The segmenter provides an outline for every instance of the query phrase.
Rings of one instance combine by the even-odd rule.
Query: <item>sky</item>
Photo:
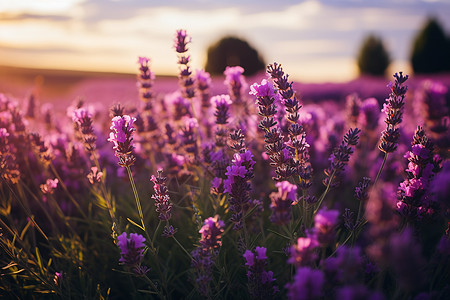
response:
[[[137,57],[142,56],[150,57],[152,70],[158,75],[173,75],[177,73],[176,55],[172,44],[176,29],[186,29],[193,40],[189,47],[193,69],[204,68],[207,48],[223,37],[231,35],[244,39],[260,52],[266,63],[280,62],[292,79],[307,82],[340,82],[354,79],[358,73],[355,58],[363,40],[369,33],[381,37],[393,62],[390,68],[393,72],[410,71],[409,60],[411,46],[415,36],[429,16],[435,16],[450,36],[450,0],[308,0],[302,1],[280,0],[272,1],[246,0],[167,0],[163,1],[145,0],[0,0],[0,65],[41,68],[135,73],[137,69]]]

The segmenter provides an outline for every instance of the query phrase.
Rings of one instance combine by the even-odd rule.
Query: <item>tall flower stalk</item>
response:
[[[195,92],[194,79],[192,75],[192,71],[189,66],[190,62],[190,55],[186,55],[188,50],[187,45],[191,42],[191,38],[187,34],[186,30],[176,30],[176,34],[174,42],[174,46],[178,56],[179,73],[178,78],[182,96],[190,101],[193,117],[196,118],[194,107],[193,99],[195,96]]]
[[[403,76],[402,72],[394,74],[395,81],[391,83],[387,86],[391,89],[391,93],[383,106],[382,112],[386,113],[386,120],[385,118],[386,128],[382,133],[378,149],[384,153],[383,161],[375,179],[374,184],[375,185],[379,178],[382,170],[386,162],[389,153],[394,152],[397,148],[398,142],[400,135],[399,126],[403,118],[403,113],[407,88],[404,84],[408,78],[408,75]]]

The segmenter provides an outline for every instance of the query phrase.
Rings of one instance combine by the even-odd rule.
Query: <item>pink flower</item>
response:
[[[254,95],[258,97],[266,97],[274,98],[275,96],[275,92],[272,84],[270,83],[265,79],[263,79],[260,84],[254,83],[254,84],[250,86],[250,90],[249,95]]]
[[[149,58],[145,57],[138,57],[138,63],[141,65],[148,65],[148,64],[150,60]]]
[[[308,265],[312,264],[317,258],[317,254],[315,250],[319,245],[317,241],[314,237],[301,237],[297,239],[297,244],[292,245],[290,249],[290,257],[288,262],[297,266],[301,266]]]
[[[219,95],[211,97],[211,104],[215,106],[216,108],[222,106],[229,107],[232,103],[232,102],[229,95],[221,94],[223,95]]]
[[[97,167],[95,166],[93,167],[91,167],[91,171],[90,172],[87,176],[88,179],[91,184],[93,184],[97,182],[100,182],[103,175],[103,172],[99,171]]]
[[[201,235],[200,245],[201,244],[205,250],[210,249],[215,249],[219,248],[222,244],[221,240],[221,236],[224,231],[225,223],[221,220],[219,220],[219,216],[217,214],[215,217],[211,217],[205,220],[203,225],[199,232]]]
[[[45,194],[53,194],[54,190],[57,187],[59,180],[55,178],[56,179],[47,179],[46,183],[40,185],[40,188],[44,195]]]

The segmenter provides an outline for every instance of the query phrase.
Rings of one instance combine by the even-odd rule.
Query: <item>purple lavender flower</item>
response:
[[[137,80],[138,78],[137,84],[139,92],[140,99],[146,104],[146,109],[150,109],[152,107],[151,100],[153,96],[152,91],[153,82],[155,78],[154,72],[151,71],[149,65],[150,59],[146,57],[138,57],[139,70],[139,74],[137,76]]]
[[[185,118],[184,121],[184,125],[181,129],[181,135],[184,148],[186,152],[190,154],[193,158],[194,159],[197,157],[198,153],[197,138],[196,131],[198,130],[199,126],[197,119],[193,118]]]
[[[358,185],[355,189],[355,195],[357,199],[358,200],[362,202],[366,202],[368,198],[368,190],[371,179],[367,177],[363,177],[363,179]]]
[[[193,270],[196,288],[197,290],[202,296],[207,297],[210,295],[210,283],[212,279],[212,271],[214,264],[214,254],[209,251],[206,251],[201,247],[194,249],[191,253],[192,259],[191,266]]]
[[[368,131],[370,132],[376,130],[378,126],[378,122],[380,114],[380,110],[379,105],[377,99],[373,98],[369,98],[364,100],[361,104],[360,111],[358,119],[358,126],[364,130],[362,131]]]
[[[271,202],[270,207],[272,211],[272,215],[270,218],[271,222],[276,224],[281,225],[289,223],[291,216],[291,208],[293,203],[297,201],[297,186],[286,181],[276,182],[276,186],[279,190],[270,194]]]
[[[450,143],[449,132],[449,112],[446,98],[448,95],[448,89],[444,84],[430,80],[426,80],[421,82],[414,95],[414,111],[419,124],[423,124],[424,128],[428,133],[430,138],[436,146],[443,150],[449,147]]]
[[[288,292],[288,299],[297,300],[310,300],[317,299],[323,296],[323,287],[325,280],[323,272],[319,270],[315,270],[308,267],[302,267],[297,269],[293,282],[286,285]]]
[[[120,263],[132,268],[136,275],[145,275],[149,270],[149,269],[141,265],[144,250],[145,246],[145,238],[141,235],[135,233],[131,233],[129,239],[126,232],[124,232],[118,236],[118,242],[117,244],[121,252],[121,257],[119,260]]]
[[[408,176],[400,185],[398,189],[398,194],[397,211],[409,221],[416,222],[425,217],[430,217],[435,214],[439,208],[439,204],[433,201],[433,197],[428,193],[430,182],[435,173],[440,169],[438,162],[439,160],[435,161],[433,154],[434,146],[432,142],[428,140],[422,127],[418,127],[413,138],[413,145],[410,151],[407,152],[404,157],[408,159],[408,168],[406,172]]]
[[[330,163],[330,167],[323,171],[327,177],[323,180],[323,184],[328,187],[331,186],[333,179],[339,175],[343,171],[345,167],[348,163],[350,156],[354,152],[352,146],[356,146],[358,143],[360,130],[357,128],[353,129],[350,129],[344,136],[342,143],[338,147],[334,149],[329,159]],[[335,182],[333,186],[338,185]]]
[[[154,183],[154,193],[151,197],[155,202],[156,211],[159,213],[159,219],[163,221],[169,221],[172,215],[171,211],[172,209],[172,204],[170,201],[170,197],[168,193],[168,189],[166,185],[167,177],[163,176],[162,170],[157,170],[157,176],[152,175],[150,180]]]
[[[291,246],[289,252],[290,256],[287,263],[293,264],[298,267],[301,266],[305,266],[312,265],[318,257],[316,250],[319,246],[319,244],[315,236],[311,235],[305,237],[301,237],[297,239],[297,243]]]
[[[198,96],[201,99],[202,107],[203,108],[205,109],[210,107],[210,91],[209,91],[211,84],[211,78],[209,73],[204,71],[205,70],[196,70],[195,77],[196,88]]]
[[[81,139],[87,151],[95,151],[96,147],[97,136],[94,134],[94,130],[92,124],[93,123],[92,114],[88,109],[82,107],[74,110],[73,112],[72,119],[75,125],[75,129],[81,133]]]
[[[335,227],[336,227],[339,215],[339,211],[335,210],[330,210],[323,208],[314,216],[314,234],[318,242],[321,247],[325,247],[329,245],[335,241]]]
[[[16,157],[13,152],[13,149],[11,149],[11,145],[9,141],[10,134],[6,128],[0,128],[0,170],[1,178],[13,184],[17,183],[20,178],[20,172],[16,161]]]
[[[245,265],[248,269],[247,275],[248,281],[248,288],[250,295],[253,299],[267,299],[271,298],[279,291],[277,286],[274,286],[273,283],[276,280],[273,276],[273,271],[266,271],[265,268],[267,265],[267,258],[266,253],[267,249],[264,247],[256,247],[255,253],[247,249],[243,255],[246,261]]]
[[[229,201],[230,205],[230,209],[233,213],[232,222],[235,223],[234,228],[236,230],[240,230],[243,226],[243,217],[250,207],[251,201],[249,193],[251,188],[249,182],[247,181],[253,177],[253,167],[255,163],[253,156],[249,150],[242,153],[235,153],[232,161],[233,165],[227,167],[227,172],[224,174],[228,177],[224,182],[224,188],[225,192],[229,193],[230,197]]]
[[[180,67],[179,78],[179,82],[181,89],[182,94],[184,98],[188,99],[192,99],[195,95],[194,79],[192,77],[192,72],[189,66],[190,60],[190,56],[185,54],[188,50],[187,45],[192,40],[188,36],[185,30],[177,30],[175,39],[174,44],[175,49],[178,54],[178,63]]]
[[[230,97],[227,95],[218,95],[211,98],[210,102],[214,105],[215,111],[214,115],[216,118],[216,125],[217,123],[216,132],[216,147],[224,147],[227,142],[228,130],[227,126],[229,117],[229,108],[232,103]]]
[[[243,76],[244,70],[242,67],[238,66],[231,67],[227,66],[224,72],[226,78],[224,82],[228,87],[231,98],[234,102],[238,103],[242,102],[242,95],[243,90],[247,89],[248,85],[245,80],[245,77]]]
[[[174,42],[175,48],[177,53],[184,53],[188,51],[187,46],[187,44],[191,42],[191,38],[189,37],[188,36],[186,30],[181,29],[176,31],[176,34]]]
[[[223,95],[218,95],[211,98],[211,102],[214,106],[216,110],[217,111],[213,114],[216,118],[216,124],[226,125],[228,122],[229,115],[228,110],[232,102],[229,95],[227,95],[221,94]]]
[[[219,219],[218,215],[214,216],[216,217],[211,217],[205,220],[203,225],[199,232],[201,235],[200,243],[205,250],[216,250],[222,245],[221,236],[224,231],[224,227],[225,225],[223,221]]]
[[[336,299],[357,300],[357,299],[380,300],[385,300],[385,298],[382,293],[378,292],[373,292],[369,290],[366,286],[362,285],[351,285],[347,286],[344,286],[338,289],[336,293]]]
[[[348,95],[346,98],[346,107],[349,125],[351,127],[356,127],[358,123],[357,124],[361,108],[361,100],[356,93],[355,93]]]
[[[55,189],[56,189],[59,182],[59,180],[55,178],[56,179],[47,179],[46,183],[45,184],[41,184],[40,187],[41,190],[44,195],[49,194],[53,194]]]
[[[362,269],[362,264],[361,249],[358,247],[352,247],[342,246],[337,249],[336,253],[336,257],[330,257],[326,259],[323,263],[325,271],[328,277],[333,278],[334,281],[341,283],[347,284],[355,282],[358,278]]]
[[[112,117],[112,123],[110,137],[108,140],[114,144],[115,155],[118,157],[120,166],[125,167],[131,166],[135,162],[136,158],[131,154],[134,148],[132,135],[135,130],[133,124],[136,118],[127,115]]]
[[[274,98],[276,101],[276,94],[272,84],[265,79],[263,79],[260,84],[254,83],[254,84],[250,86],[250,90],[249,94],[258,97],[262,98],[266,97],[270,99],[270,98]]]
[[[426,262],[422,256],[422,250],[419,243],[414,237],[411,230],[408,228],[401,233],[396,233],[391,236],[390,241],[390,265],[393,267],[396,277],[401,288],[408,292],[417,291],[426,283],[427,279],[423,277],[423,269]]]
[[[90,171],[87,177],[89,181],[92,185],[101,181],[101,179],[103,176],[103,172],[99,171],[97,167],[96,166],[92,166]]]
[[[408,79],[408,75],[404,76],[401,71],[399,76],[397,73],[394,74],[395,82],[388,85],[392,91],[388,98],[383,106],[382,112],[386,113],[386,117],[385,121],[386,125],[386,129],[382,133],[382,135],[380,139],[380,143],[378,147],[381,151],[387,154],[395,151],[397,147],[398,142],[400,135],[398,125],[402,122],[403,112],[405,102],[404,101],[407,89],[407,86],[403,86],[403,83]]]
[[[222,245],[221,236],[224,231],[224,221],[220,220],[218,214],[214,218],[212,217],[205,220],[203,225],[199,232],[201,235],[200,246],[195,249],[191,252],[192,259],[191,265],[193,269],[196,287],[200,294],[204,296],[210,295],[210,283],[212,279],[212,269],[215,263],[215,259],[219,253],[219,249]]]
[[[275,167],[275,172],[277,176],[272,179],[279,181],[288,178],[294,174],[296,169],[291,166],[292,155],[288,152],[289,154],[287,158],[283,149],[287,148],[284,142],[284,137],[279,127],[276,127],[277,123],[274,118],[277,112],[275,102],[280,100],[278,96],[275,92],[272,84],[267,81],[264,78],[260,84],[254,83],[250,88],[250,94],[256,96],[256,104],[258,105],[259,115],[263,117],[259,124],[259,128],[264,131],[265,152],[269,157],[271,166]]]

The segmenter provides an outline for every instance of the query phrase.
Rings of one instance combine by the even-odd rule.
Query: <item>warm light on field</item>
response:
[[[51,68],[134,73],[136,57],[144,55],[151,57],[153,70],[157,73],[175,75],[177,71],[172,62],[177,59],[172,53],[172,41],[168,38],[177,28],[185,28],[195,37],[190,49],[194,68],[203,68],[206,60],[206,48],[225,35],[235,35],[246,40],[260,52],[267,62],[274,61],[297,66],[290,75],[296,79],[317,81],[345,81],[357,77],[354,59],[363,38],[370,33],[379,34],[385,41],[394,64],[409,61],[412,37],[427,15],[448,16],[450,9],[443,1],[412,1],[410,5],[392,4],[381,2],[377,4],[310,0],[295,4],[283,1],[275,3],[246,2],[241,4],[211,1],[183,2],[176,6],[172,2],[156,4],[143,1],[112,1],[104,2],[75,0],[67,1],[48,0],[44,1],[15,1],[1,0],[0,5],[0,65],[40,68]],[[443,16],[444,25],[449,26],[449,19]]]

